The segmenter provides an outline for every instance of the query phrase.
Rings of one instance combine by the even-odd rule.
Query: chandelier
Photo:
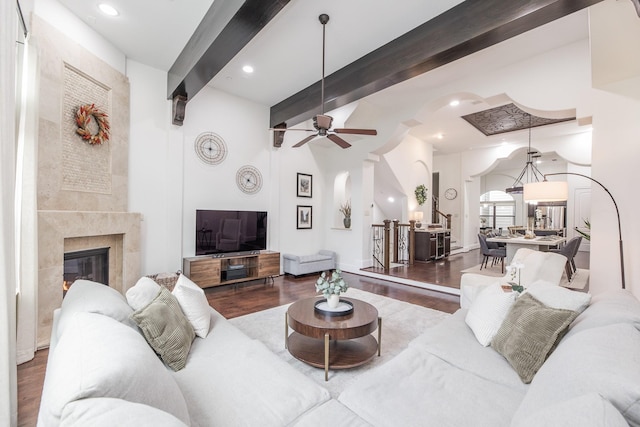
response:
[[[531,139],[532,117],[529,113],[529,126],[528,143],[527,160],[523,169],[512,185],[505,190],[506,193],[511,194],[522,194],[525,183],[539,182],[544,180],[544,176],[534,164],[534,159],[539,158],[540,154],[536,151],[531,151]],[[527,182],[522,182],[524,178]]]

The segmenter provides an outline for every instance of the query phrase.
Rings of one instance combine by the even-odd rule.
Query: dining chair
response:
[[[578,236],[571,239],[562,247],[558,249],[550,249],[549,252],[557,253],[565,256],[567,259],[565,267],[565,271],[568,279],[570,282],[577,270],[574,259],[577,253],[582,240],[582,236]]]
[[[483,257],[480,268],[480,271],[484,265],[486,269],[490,257],[492,260],[492,267],[495,263],[499,258],[501,261],[501,270],[504,274],[504,260],[506,257],[506,247],[491,247],[490,248],[485,235],[480,233],[478,237]]]

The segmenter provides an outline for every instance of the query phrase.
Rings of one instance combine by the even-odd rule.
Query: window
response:
[[[515,225],[515,217],[516,213],[515,204],[513,197],[502,191],[490,191],[480,196],[480,220],[482,228],[503,229]]]

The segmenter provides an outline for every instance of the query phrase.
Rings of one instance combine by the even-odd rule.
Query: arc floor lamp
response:
[[[620,264],[622,285],[622,289],[626,289],[625,280],[624,260],[623,251],[623,245],[619,210],[616,202],[610,191],[600,182],[586,175],[569,172],[545,173],[543,182],[536,182],[524,184],[523,197],[526,202],[551,202],[566,201],[568,198],[568,182],[552,181],[554,182],[547,181],[547,176],[562,175],[572,175],[586,178],[597,184],[604,189],[611,199],[614,205],[616,211],[619,237],[619,244]]]

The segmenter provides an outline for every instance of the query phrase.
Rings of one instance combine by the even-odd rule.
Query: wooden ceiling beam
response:
[[[330,111],[461,58],[597,3],[602,0],[467,0],[462,3],[355,61],[325,78],[325,111]],[[319,81],[271,107],[270,126],[283,125],[291,126],[309,119],[321,112],[321,82]]]
[[[288,4],[290,0],[215,0],[207,13],[169,71],[167,82],[167,99],[174,99],[178,96],[184,96],[188,100],[194,97],[224,66]]]

